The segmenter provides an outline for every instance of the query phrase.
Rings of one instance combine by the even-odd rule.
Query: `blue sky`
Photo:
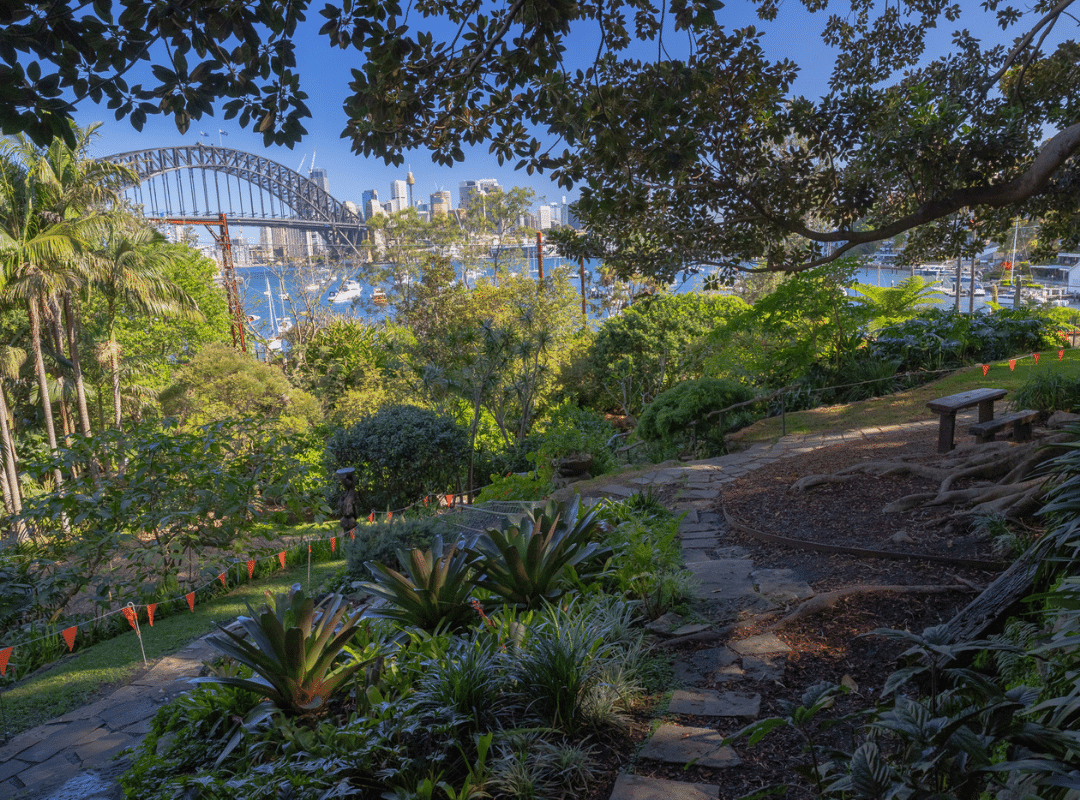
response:
[[[359,201],[363,189],[377,188],[381,199],[389,199],[391,180],[405,177],[406,167],[388,167],[380,159],[356,157],[340,134],[346,123],[342,103],[348,91],[349,70],[359,64],[359,53],[329,48],[316,34],[322,18],[314,11],[301,31],[298,66],[314,117],[304,123],[310,133],[295,148],[264,148],[260,136],[216,115],[194,123],[186,134],[179,134],[169,117],[152,117],[140,133],[124,121],[115,121],[108,109],[88,104],[78,110],[76,120],[83,125],[98,121],[104,122],[94,155],[102,155],[154,147],[198,143],[201,131],[210,135],[202,141],[261,154],[296,170],[304,159],[304,174],[312,163],[329,171],[330,193],[340,200]],[[773,58],[789,58],[800,64],[801,70],[795,91],[813,97],[824,93],[833,58],[819,39],[826,15],[809,13],[797,0],[783,1],[777,21],[763,24],[754,16],[750,2],[734,0],[719,15],[728,29],[752,24],[765,31],[765,51]],[[416,179],[415,191],[417,200],[440,188],[450,189],[456,202],[458,182],[466,179],[495,178],[504,186],[527,186],[549,202],[559,202],[565,194],[573,201],[576,191],[565,192],[543,175],[531,175],[497,163],[483,146],[467,150],[465,162],[452,168],[436,166],[422,149],[405,155]],[[987,38],[1012,40],[993,26],[989,16],[973,11],[974,16],[953,24],[945,21],[933,35],[928,57],[938,56],[949,44],[952,30],[965,26]],[[595,53],[595,44],[585,35],[571,41],[567,53],[568,66],[584,65]],[[656,55],[656,44],[641,44],[636,56],[645,59]],[[679,39],[672,33],[664,40],[670,53],[678,53]]]

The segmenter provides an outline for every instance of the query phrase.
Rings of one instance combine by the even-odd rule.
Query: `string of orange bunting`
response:
[[[1007,361],[1010,371],[1014,371],[1018,363],[1023,360],[1030,358],[1035,365],[1039,364],[1040,352],[1032,352],[1030,355],[1011,358]],[[981,365],[983,377],[987,376],[992,364],[984,363]],[[1057,353],[1058,361],[1064,359],[1065,349],[1058,349]]]
[[[144,665],[147,661],[142,641],[142,632],[139,622],[140,612],[145,608],[145,618],[151,628],[154,624],[155,613],[159,605],[186,600],[191,612],[195,610],[197,592],[213,584],[215,580],[220,581],[223,587],[228,588],[227,575],[235,565],[239,582],[241,566],[246,566],[249,581],[251,580],[258,562],[278,560],[281,569],[285,569],[287,553],[307,546],[309,571],[313,543],[329,541],[332,554],[336,552],[338,535],[310,539],[265,557],[233,560],[218,575],[195,587],[183,595],[151,603],[138,605],[130,601],[118,609],[101,614],[98,618],[77,623],[62,629],[59,634],[70,652],[74,649],[78,628],[87,625],[96,624],[107,617],[123,614],[138,637]],[[448,508],[454,508],[461,502],[467,502],[467,495],[446,494],[438,496],[428,496],[403,508],[386,512],[386,521],[390,522],[396,517],[401,520],[407,511],[423,503],[425,507],[433,500]],[[0,677],[5,676],[16,644],[0,648]],[[17,646],[21,648],[58,635],[51,633],[21,642]],[[341,535],[355,541],[357,528],[355,527]],[[374,509],[367,518],[369,523],[377,521]]]

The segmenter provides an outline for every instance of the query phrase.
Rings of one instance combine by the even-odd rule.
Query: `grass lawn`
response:
[[[72,654],[45,671],[32,675],[3,692],[1,698],[8,731],[13,734],[33,727],[72,710],[90,701],[105,688],[128,681],[143,668],[138,639],[132,630]],[[245,602],[255,608],[264,601],[264,592],[282,592],[298,581],[306,587],[307,565],[301,564],[241,586],[229,593],[195,606],[194,613],[183,611],[158,620],[152,628],[142,620],[143,641],[149,662],[179,650],[192,640],[216,629],[215,622],[228,622],[247,611]],[[312,564],[310,587],[317,587],[325,583],[343,567],[344,560]]]
[[[993,362],[985,378],[980,365],[959,369],[938,380],[905,392],[844,405],[825,407],[786,414],[786,428],[789,435],[848,430],[938,418],[926,406],[927,402],[936,398],[982,387],[1003,388],[1010,392],[1017,391],[1030,377],[1045,371],[1080,379],[1080,349],[1068,349],[1060,362],[1055,351],[1043,352],[1037,365],[1030,356],[1020,359],[1014,370],[1010,370],[1007,360]],[[732,440],[747,446],[759,442],[777,441],[782,435],[782,419],[778,416],[759,421],[733,435]],[[1004,403],[1008,405],[1010,399],[1006,396]]]

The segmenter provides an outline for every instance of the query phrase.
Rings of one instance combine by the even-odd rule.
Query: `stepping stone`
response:
[[[727,647],[721,646],[700,650],[687,658],[687,662],[696,670],[704,674],[711,672],[734,663],[738,660],[738,655]]]
[[[793,570],[787,569],[761,569],[753,572],[752,577],[760,593],[779,602],[790,602],[811,597],[814,593],[809,584],[798,578]]]
[[[705,520],[692,522],[685,519],[679,524],[679,530],[680,534],[688,532],[699,531],[707,531],[716,530],[718,526],[713,520]]]
[[[600,488],[599,491],[605,494],[617,496],[617,497],[628,498],[632,496],[636,493],[634,490],[618,485],[608,485]]]
[[[683,549],[683,558],[685,563],[689,563],[697,561],[706,561],[711,559],[704,550],[692,549]]]
[[[664,724],[657,729],[643,747],[640,756],[669,763],[684,764],[694,761],[696,766],[719,768],[738,766],[742,762],[730,746],[720,746],[724,738],[718,731],[706,728],[685,727],[680,725]]]
[[[684,551],[698,549],[712,549],[718,546],[720,541],[719,537],[714,537],[707,538],[699,538],[684,540],[680,542],[681,546]]]
[[[724,526],[725,522],[720,514],[713,512],[705,512],[700,515],[700,522],[704,524],[711,524],[720,527]]]
[[[753,656],[747,655],[742,658],[741,662],[743,671],[748,679],[754,680],[774,682],[782,679],[786,669],[786,657],[781,655],[773,655]]]
[[[697,530],[679,530],[680,537],[684,541],[692,541],[700,539],[713,538],[720,534],[720,531],[714,527],[702,527]]]
[[[755,636],[729,644],[731,648],[741,655],[760,655],[791,652],[791,648],[787,645],[774,634],[769,633]]]
[[[647,486],[652,484],[656,477],[655,473],[649,473],[631,478],[626,482],[636,486]]]
[[[716,498],[718,489],[700,488],[692,488],[681,492],[678,497],[693,500],[712,500]]]
[[[756,717],[760,712],[761,694],[748,695],[729,691],[717,692],[704,689],[697,690],[677,690],[673,693],[669,708],[671,713],[699,716],[732,717]]]
[[[710,624],[695,623],[691,623],[679,627],[672,632],[674,636],[684,636],[708,630],[712,627]]]
[[[748,552],[745,547],[735,546],[731,546],[714,550],[717,559],[743,559],[748,556]]]
[[[644,625],[645,628],[661,635],[674,635],[670,632],[675,628],[682,625],[685,621],[684,617],[673,612],[668,612],[654,620]]]
[[[719,786],[711,784],[697,784],[625,774],[620,774],[617,778],[609,800],[716,800],[719,796]]]
[[[52,785],[63,782],[78,772],[80,767],[70,762],[65,753],[58,753],[51,758],[17,774],[19,780],[23,783],[27,794],[34,793],[44,785]]]
[[[748,559],[721,559],[687,564],[687,568],[698,580],[699,584],[695,589],[695,594],[698,598],[708,600],[724,600],[735,599],[754,592],[750,574],[753,568],[753,561]]]

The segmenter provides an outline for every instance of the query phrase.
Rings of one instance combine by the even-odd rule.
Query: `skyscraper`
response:
[[[500,190],[501,187],[496,179],[481,179],[479,180],[469,180],[459,182],[459,207],[464,210],[468,208],[474,198],[489,192]]]
[[[377,205],[379,202],[378,193],[376,189],[372,189],[366,190],[362,193],[362,201],[361,205],[362,215],[365,220],[369,218],[371,213],[371,204],[373,200]]]
[[[448,214],[452,208],[452,193],[448,190],[439,190],[430,195],[430,205],[432,216],[443,214]]]
[[[314,167],[309,170],[309,179],[316,184],[326,192],[329,193],[328,174],[324,168],[314,168]]]

